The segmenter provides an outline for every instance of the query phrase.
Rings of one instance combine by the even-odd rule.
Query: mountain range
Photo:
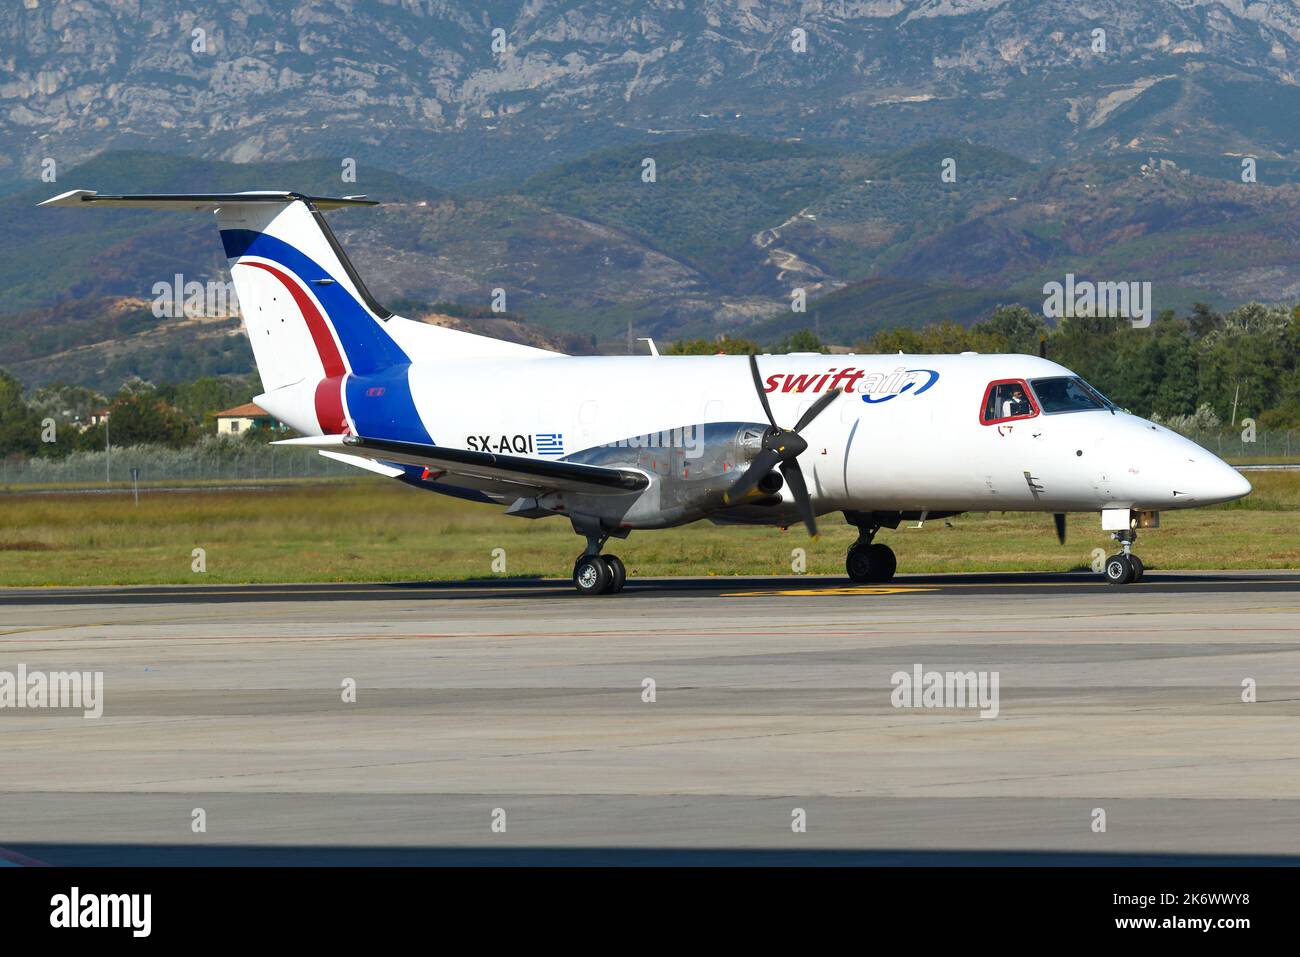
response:
[[[1043,283],[1076,276],[1152,283],[1156,309],[1300,299],[1300,12],[1293,3],[1238,0],[894,0],[683,2],[264,2],[260,0],[21,0],[0,8],[0,329],[10,344],[6,361],[34,383],[65,377],[101,386],[135,361],[163,354],[121,321],[159,280],[225,278],[211,222],[166,214],[34,210],[34,203],[66,188],[154,191],[277,187],[375,195],[385,206],[331,214],[337,232],[377,295],[412,312],[473,325],[508,320],[477,315],[496,288],[505,289],[511,334],[573,350],[625,350],[629,332],[663,338],[743,333],[767,343],[803,326],[850,346],[883,326],[979,318],[1004,301],[1041,308]],[[186,368],[243,372],[247,354],[224,339],[175,334]],[[806,313],[790,308],[798,289],[808,298]],[[1243,159],[1254,165],[1255,182],[1243,182]]]
[[[149,148],[238,162],[346,156],[448,188],[537,173],[605,147],[717,132],[875,148],[900,148],[942,136],[971,140],[1039,162],[1107,150],[1296,157],[1300,12],[1290,0],[832,0],[492,0],[474,4],[430,0],[16,0],[0,8],[0,154],[14,179],[30,176],[46,156],[70,166],[108,148]]]

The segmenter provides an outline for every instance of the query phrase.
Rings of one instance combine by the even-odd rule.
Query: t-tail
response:
[[[430,424],[424,421],[412,396],[409,369],[413,362],[512,356],[543,358],[556,353],[404,319],[384,308],[370,293],[325,220],[322,210],[378,204],[363,197],[316,197],[285,191],[195,194],[107,195],[76,189],[43,202],[42,206],[69,207],[95,206],[214,212],[264,392],[254,400],[271,414],[307,435],[360,435],[406,442],[431,443]]]

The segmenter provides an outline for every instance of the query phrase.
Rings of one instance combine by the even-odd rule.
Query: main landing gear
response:
[[[1114,585],[1123,585],[1140,581],[1144,573],[1144,565],[1139,557],[1131,552],[1132,543],[1137,539],[1136,531],[1130,530],[1115,532],[1111,537],[1120,542],[1121,551],[1107,559],[1104,568],[1104,575],[1108,583]]]
[[[575,531],[585,536],[587,543],[585,551],[575,561],[573,576],[574,584],[580,594],[585,595],[611,594],[620,592],[624,586],[627,575],[625,564],[616,556],[600,554],[610,535],[597,521],[571,515]],[[626,537],[625,530],[620,537]]]
[[[873,543],[873,539],[881,526],[868,520],[854,521],[855,515],[846,512],[846,518],[859,529],[859,537],[849,549],[846,556],[846,571],[851,580],[858,583],[879,583],[891,580],[896,572],[897,564],[896,556],[889,547],[881,543]]]
[[[576,559],[573,575],[575,585],[579,593],[585,595],[610,594],[619,592],[623,589],[626,579],[626,566],[617,556],[596,554],[592,555],[584,553]]]

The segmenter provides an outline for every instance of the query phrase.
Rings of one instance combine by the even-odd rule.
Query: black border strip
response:
[[[317,207],[313,198],[300,196],[322,231],[326,239],[366,306],[381,320],[386,321],[395,314],[377,301],[368,289],[333,232],[323,214]]]

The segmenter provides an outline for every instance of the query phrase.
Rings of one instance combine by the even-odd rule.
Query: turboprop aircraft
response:
[[[304,436],[284,441],[423,489],[505,508],[505,514],[527,520],[561,515],[586,542],[572,577],[581,594],[620,592],[627,574],[622,561],[602,551],[610,538],[707,519],[719,524],[802,525],[815,536],[818,516],[837,510],[860,532],[845,561],[854,582],[884,582],[896,573],[895,553],[873,538],[883,528],[977,510],[1050,512],[1062,543],[1068,512],[1098,512],[1120,549],[1104,563],[1105,579],[1119,586],[1142,578],[1143,566],[1131,547],[1139,528],[1158,528],[1160,511],[1226,502],[1247,495],[1252,487],[1235,469],[1179,434],[1119,409],[1070,370],[1044,358],[1024,355],[825,355],[573,357],[393,316],[372,297],[322,215],[324,210],[376,204],[363,197],[326,198],[283,191],[173,195],[106,195],[75,189],[40,204],[57,207],[124,207],[214,212],[264,391],[254,401]]]

